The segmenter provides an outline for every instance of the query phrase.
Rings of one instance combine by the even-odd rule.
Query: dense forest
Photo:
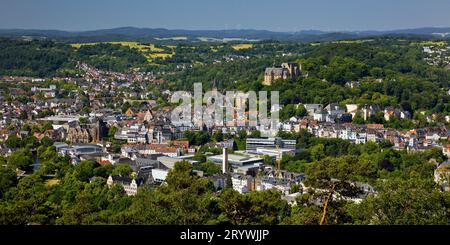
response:
[[[76,49],[67,44],[56,43],[51,41],[37,41],[39,40],[26,41],[6,39],[0,39],[0,47],[2,51],[0,54],[0,75],[27,76],[41,77],[66,76],[64,75],[72,76],[78,72],[75,67],[77,61],[85,62],[94,66],[100,69],[114,71],[126,71],[130,68],[144,65],[147,61],[145,57],[137,50],[118,45],[106,44],[101,43],[97,45],[86,45]]]
[[[1,38],[0,41],[0,75],[31,76],[44,77],[61,75],[59,74],[63,73],[64,68],[73,68],[73,64],[70,64],[70,58],[72,51],[69,45],[60,44],[49,41],[20,41]]]
[[[123,46],[110,44],[106,43],[101,43],[97,45],[84,45],[79,48],[76,52],[76,58],[81,61],[86,63],[91,64],[100,69],[112,71],[119,71],[121,72],[126,71],[130,68],[143,65],[148,61],[139,51],[135,49],[131,49]]]

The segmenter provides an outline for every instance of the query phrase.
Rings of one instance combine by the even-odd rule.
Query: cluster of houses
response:
[[[356,144],[363,144],[367,142],[373,142],[378,143],[385,140],[390,142],[396,149],[418,150],[422,150],[434,147],[443,147],[442,142],[448,139],[450,135],[448,127],[446,125],[409,130],[398,130],[390,128],[386,128],[381,124],[356,124],[350,123],[357,113],[361,114],[365,121],[381,109],[376,106],[366,106],[359,110],[357,105],[346,105],[345,109],[336,104],[330,104],[324,107],[320,104],[307,104],[298,106],[304,106],[308,113],[308,115],[302,118],[293,117],[279,125],[280,130],[291,132],[299,132],[302,130],[307,130],[315,136],[323,138],[337,138],[349,141]],[[410,117],[410,113],[399,109],[387,108],[384,111],[384,119],[388,121],[395,117],[402,119]]]
[[[109,71],[101,70],[94,67],[85,63],[79,62],[78,61],[77,66],[83,73],[82,75],[84,79],[91,82],[94,81],[120,80],[123,81],[140,81],[138,82],[154,80],[156,78],[152,72],[145,72],[135,71],[124,73]]]
[[[385,121],[389,121],[395,118],[400,119],[408,119],[412,116],[410,112],[396,108],[390,107],[384,108],[384,109],[377,105],[367,105],[360,108],[355,104],[346,104],[344,108],[337,103],[331,103],[324,107],[322,104],[305,104],[303,105],[308,113],[308,116],[312,117],[315,121],[321,122],[344,123],[352,121],[356,115],[361,116],[362,119],[366,121],[370,120],[370,118],[374,116],[379,112],[383,112],[383,117]]]
[[[35,86],[31,88],[31,92],[36,93],[43,93],[44,98],[54,98],[56,95],[56,85],[50,85],[49,88],[43,88],[37,87]]]
[[[223,61],[227,63],[229,62],[233,62],[239,60],[249,60],[250,58],[250,56],[245,56],[241,55],[229,54],[231,55],[226,55],[222,56]],[[222,60],[218,59],[217,59],[213,61],[213,65],[214,64],[222,63]]]
[[[433,65],[436,66],[441,65],[446,66],[450,66],[450,46],[440,45],[432,45],[428,46],[423,46],[423,51],[426,55],[425,60],[429,65]]]

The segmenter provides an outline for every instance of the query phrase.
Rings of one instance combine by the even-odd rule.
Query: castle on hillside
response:
[[[295,80],[300,76],[301,72],[301,67],[299,64],[295,63],[282,63],[281,67],[269,67],[265,69],[264,79],[263,84],[268,86],[272,84],[274,80],[281,79],[288,79]]]

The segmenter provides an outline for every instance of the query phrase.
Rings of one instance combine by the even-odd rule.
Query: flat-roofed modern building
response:
[[[246,156],[244,155],[228,154],[228,161],[229,165],[236,167],[247,165],[258,165],[263,164],[263,158]],[[220,164],[222,165],[223,161],[223,154],[219,154],[221,155],[216,155],[207,157],[207,161],[211,161],[215,163]]]
[[[79,121],[79,120],[81,116],[77,115],[57,115],[53,116],[49,116],[44,118],[37,119],[37,121],[49,121],[55,123],[53,124],[58,124],[69,123]]]
[[[169,171],[168,169],[152,169],[152,174],[153,180],[155,184],[160,184],[164,182],[165,181]]]
[[[186,161],[192,164],[198,163],[198,161],[187,158],[177,158],[165,156],[160,156],[156,158],[157,160],[158,161],[165,166],[170,169],[173,169],[175,165],[176,162],[179,162]]]
[[[247,138],[246,143],[246,151],[251,152],[255,152],[257,148],[276,148],[276,147],[288,149],[296,149],[296,140],[287,140],[277,137],[273,138]]]
[[[277,160],[281,160],[283,156],[287,155],[292,156],[294,156],[296,152],[296,150],[294,149],[288,149],[282,148],[278,149],[274,148],[257,148],[256,150],[256,154],[260,155],[264,155],[273,157]]]
[[[78,145],[68,146],[61,145],[61,147],[59,147],[59,152],[63,154],[64,155],[70,155],[74,156],[90,154],[100,153],[104,152],[102,147],[98,145],[92,144],[82,144]]]

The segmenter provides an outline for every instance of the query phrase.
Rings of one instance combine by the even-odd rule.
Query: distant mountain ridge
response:
[[[413,35],[428,36],[438,38],[450,38],[450,27],[430,27],[385,31],[332,31],[306,30],[295,32],[279,32],[264,30],[245,29],[239,30],[188,30],[178,29],[152,28],[120,27],[118,28],[94,30],[90,31],[72,31],[50,30],[14,29],[0,29],[0,37],[21,37],[46,38],[70,41],[71,40],[79,40],[77,41],[110,39],[125,40],[139,39],[140,40],[150,40],[160,38],[183,37],[193,40],[200,37],[221,39],[226,38],[235,38],[264,40],[268,39],[285,40],[316,41],[349,38],[356,38],[372,36],[393,35]]]

